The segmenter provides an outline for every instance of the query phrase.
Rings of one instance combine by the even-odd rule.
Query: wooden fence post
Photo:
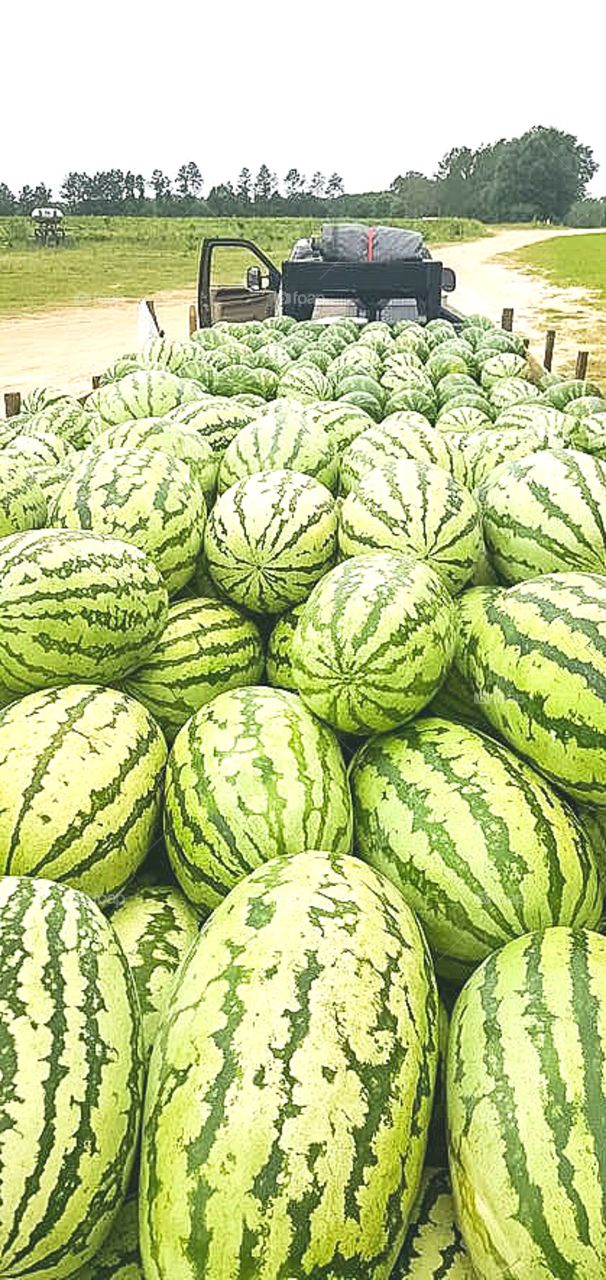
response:
[[[4,396],[5,414],[7,418],[13,417],[19,414],[21,410],[21,394],[18,392],[7,392]]]
[[[514,313],[514,309],[509,307],[503,309],[502,313],[501,326],[504,331],[509,332],[513,332]]]
[[[196,308],[194,304],[190,304],[189,309],[189,337],[193,334],[197,328],[197,317]]]
[[[101,375],[92,375],[92,387],[93,391],[98,389],[101,384]]]
[[[589,353],[588,349],[580,349],[577,356],[575,375],[576,379],[585,380],[587,376]]]
[[[547,331],[545,343],[544,362],[544,368],[551,373],[553,362],[554,351],[556,336],[556,331],[552,329]]]

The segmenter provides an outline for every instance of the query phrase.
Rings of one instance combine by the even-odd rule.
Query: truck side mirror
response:
[[[456,287],[456,277],[455,272],[451,269],[443,266],[442,273],[442,288],[443,292],[450,293],[455,291]]]

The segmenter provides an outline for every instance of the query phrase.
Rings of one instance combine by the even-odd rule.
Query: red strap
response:
[[[371,227],[368,231],[368,261],[374,261],[374,246],[376,235],[376,227]]]

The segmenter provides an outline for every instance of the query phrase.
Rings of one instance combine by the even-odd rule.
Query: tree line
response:
[[[296,168],[290,168],[282,180],[264,163],[255,175],[244,167],[235,180],[211,186],[206,194],[202,170],[194,160],[182,164],[173,178],[157,167],[150,176],[114,168],[95,173],[69,172],[57,194],[57,202],[68,212],[80,214],[198,216],[327,216],[371,218],[472,217],[488,222],[530,221],[535,220],[562,222],[571,217],[592,219],[585,225],[605,225],[606,201],[586,199],[587,187],[598,168],[591,149],[572,135],[554,128],[536,126],[514,139],[504,139],[478,148],[454,147],[443,157],[434,176],[410,170],[397,176],[386,191],[348,194],[337,171],[327,177],[318,170],[309,179]],[[6,184],[0,182],[0,215],[29,214],[34,207],[55,202],[54,194],[43,182],[14,194]]]

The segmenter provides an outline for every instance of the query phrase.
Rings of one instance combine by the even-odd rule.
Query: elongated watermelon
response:
[[[46,498],[36,477],[26,464],[14,458],[9,458],[4,454],[0,454],[0,538],[16,533],[43,526],[46,520],[47,510]]]
[[[593,572],[602,574],[606,572],[606,465],[597,459],[573,450],[552,449],[535,452],[504,465],[481,485],[478,493],[485,537],[492,560],[502,580],[508,583],[515,583],[547,573],[563,571]]]
[[[451,1026],[447,1069],[449,1155],[456,1215],[474,1271],[481,1280],[502,1280],[503,1276],[600,1279],[606,1266],[606,1092],[604,1082],[604,1044],[606,1036],[606,940],[597,933],[559,928],[524,936],[492,955],[470,979],[456,1005]]]
[[[334,499],[327,488],[309,476],[288,470],[257,473],[235,484],[219,498],[209,517],[204,540],[204,552],[209,573],[218,587],[236,604],[260,613],[280,613],[305,598],[315,584],[335,562],[337,551],[337,515]]]
[[[129,964],[136,985],[142,1017],[143,1053],[145,1061],[149,1059],[158,1029],[170,998],[177,971],[199,933],[201,920],[198,913],[176,886],[161,885],[136,888],[111,914],[111,921]]]
[[[230,605],[217,600],[202,598],[176,603],[169,608],[167,625],[152,654],[125,682],[125,687],[150,710],[171,742],[192,714],[218,694],[230,689],[260,683],[264,666],[263,644],[257,625]]]
[[[187,465],[163,452],[145,448],[131,449],[127,447],[92,453],[82,460],[51,505],[48,522],[59,528],[90,530],[115,537],[139,547],[157,565],[171,595],[185,585],[193,576],[206,522],[206,508],[202,491]]]
[[[138,1203],[136,1196],[130,1196],[119,1211],[109,1235],[90,1263],[79,1269],[69,1280],[144,1280],[139,1248]]]
[[[224,692],[196,713],[178,734],[169,759],[166,784],[165,833],[168,852],[177,879],[192,902],[214,908],[229,891],[254,868],[273,857],[296,852],[303,844],[348,854],[352,841],[351,801],[341,751],[331,731],[316,720],[293,693],[259,686]]]
[[[275,860],[254,872],[215,912],[188,957],[152,1054],[144,1125],[140,1198],[141,1248],[147,1280],[253,1277],[257,1280],[388,1279],[402,1243],[408,1217],[419,1184],[436,1069],[437,1043],[437,997],[431,963],[415,918],[389,883],[355,859],[316,852]]]
[[[0,1276],[60,1280],[88,1262],[102,1245],[126,1193],[137,1145],[143,1081],[140,1017],[134,983],[112,927],[87,895],[45,880],[6,876],[0,878],[0,1024],[2,1028],[2,1122],[0,1126]]]
[[[445,585],[427,565],[390,552],[357,556],[338,566],[317,585],[303,608],[292,643],[292,675],[300,694],[310,709],[341,731],[360,734],[392,728],[417,714],[435,696],[452,660],[456,636],[454,606]]]
[[[456,594],[470,581],[479,560],[483,546],[479,508],[473,496],[443,468],[411,459],[397,459],[370,472],[347,497],[341,509],[339,521],[339,547],[344,556],[354,556],[376,550],[391,550],[425,561],[440,577],[452,594]]]
[[[146,709],[125,694],[93,685],[71,685],[66,688],[47,690],[22,698],[0,712],[0,874],[34,875],[64,882],[99,899],[117,891],[127,883],[149,852],[159,822],[166,748],[161,731]]]
[[[119,680],[149,656],[166,622],[168,607],[167,591],[156,567],[138,548],[100,534],[42,529],[0,539],[0,683],[17,693],[83,681],[102,682]]]
[[[404,1245],[391,1276],[391,1280],[473,1280],[474,1274],[455,1220],[450,1178],[446,1168],[427,1168],[424,1172],[419,1194],[413,1209]]]
[[[539,775],[504,746],[468,727],[428,717],[363,745],[351,767],[356,847],[362,857],[393,881],[422,923],[439,973],[448,978],[465,978],[480,961],[514,937],[546,925],[595,926],[601,914],[603,888],[590,843],[569,808]]]
[[[606,581],[603,576],[569,573],[548,575],[513,586],[509,590],[484,594],[463,638],[459,660],[463,675],[470,683],[483,713],[504,739],[572,797],[590,804],[606,805]]]
[[[106,425],[117,424],[131,419],[165,415],[177,406],[197,400],[201,393],[200,385],[193,380],[181,378],[167,370],[152,369],[132,372],[117,380],[101,386],[89,396],[86,402],[87,410],[98,415]]]

